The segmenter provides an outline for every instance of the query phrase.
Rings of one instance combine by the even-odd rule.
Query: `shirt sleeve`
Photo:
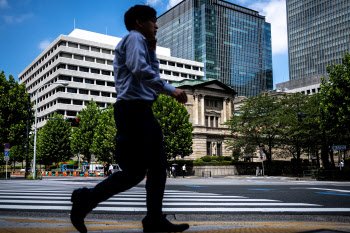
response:
[[[159,63],[157,59],[154,51],[149,52],[148,50],[147,43],[142,37],[138,36],[132,36],[126,45],[126,65],[132,74],[141,82],[145,85],[151,88],[160,93],[169,95],[172,94],[175,89],[176,88],[164,81],[165,80],[160,79],[159,72]]]

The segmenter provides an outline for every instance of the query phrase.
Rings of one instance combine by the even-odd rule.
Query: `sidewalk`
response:
[[[277,222],[212,222],[201,221],[203,222],[187,222],[190,224],[190,228],[185,232],[216,233],[248,233],[252,232],[257,233],[288,233],[311,232],[327,233],[334,232],[350,232],[350,223],[338,223],[316,222],[289,222],[285,221]],[[69,220],[69,218],[47,218],[43,217],[39,218],[31,217],[30,218],[9,216],[0,216],[0,233],[64,233],[77,232]],[[119,233],[124,232],[135,233],[142,232],[142,226],[140,222],[132,221],[98,220],[87,218],[86,223],[89,232],[94,233],[100,232],[107,233]]]

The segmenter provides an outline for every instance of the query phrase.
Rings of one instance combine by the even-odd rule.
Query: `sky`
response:
[[[123,17],[125,12],[134,5],[139,4],[146,4],[155,8],[158,16],[162,14],[182,0],[179,0],[77,0],[0,0],[0,72],[4,71],[7,78],[11,74],[17,80],[20,73],[36,58],[40,55],[43,50],[61,34],[68,35],[76,28],[122,38],[128,33],[124,25]],[[229,2],[258,11],[261,15],[266,16],[266,21],[271,23],[272,37],[273,68],[274,86],[278,83],[289,81],[288,60],[287,30],[286,19],[286,5],[285,0],[226,0]]]

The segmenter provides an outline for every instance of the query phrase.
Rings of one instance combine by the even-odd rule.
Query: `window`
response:
[[[187,74],[185,74],[181,73],[181,77],[187,78]]]
[[[162,60],[160,60],[160,64],[166,65],[168,63],[166,61]]]
[[[105,106],[105,103],[97,102],[95,103],[102,108],[106,107]]]
[[[98,85],[105,86],[105,81],[102,81],[96,80],[96,84]]]
[[[89,46],[84,45],[80,45],[80,49],[87,50],[89,50]]]
[[[64,52],[60,53],[60,57],[68,58],[72,58],[72,54],[66,53],[62,53]]]
[[[173,62],[168,62],[168,65],[171,66],[175,66],[175,63]]]
[[[85,83],[92,84],[94,84],[94,80],[90,79],[87,79],[86,77],[85,82]]]
[[[92,95],[99,96],[99,92],[97,91],[95,91],[91,90],[90,93]]]
[[[91,47],[91,51],[98,52],[100,52],[100,48],[95,47]]]
[[[58,87],[56,90],[56,92],[65,92],[65,87]]]
[[[86,55],[85,60],[90,62],[94,62],[96,60],[92,57],[87,57]]]
[[[58,103],[69,104],[71,104],[71,100],[70,99],[66,99],[60,98],[58,99]]]
[[[75,88],[67,88],[67,92],[70,93],[77,93],[77,89]]]
[[[77,71],[77,66],[69,65],[68,66],[69,71],[70,70],[74,70]]]
[[[74,116],[75,118],[76,114],[76,111],[67,111],[66,114],[67,112],[67,116]]]
[[[209,120],[208,116],[205,116],[205,126],[208,127],[209,123],[208,122],[208,118]]]
[[[109,60],[107,60],[107,65],[113,65],[113,61]]]
[[[183,64],[177,63],[177,67],[183,68]]]
[[[100,70],[96,69],[92,69],[91,67],[91,73],[100,74]]]
[[[79,94],[88,94],[89,93],[88,90],[80,89],[79,90]]]
[[[171,75],[171,72],[170,71],[166,71],[165,69],[164,74],[169,75]]]
[[[186,70],[187,69],[191,69],[191,66],[187,65],[185,65]]]
[[[211,142],[207,142],[207,155],[212,155],[211,150]]]
[[[117,98],[117,93],[112,93],[112,97],[115,98]]]
[[[105,75],[110,76],[110,71],[108,71],[102,70],[102,75]]]
[[[73,77],[73,81],[75,82],[79,82],[83,83],[83,78]]]
[[[212,116],[210,116],[210,127],[214,127],[214,117]]]
[[[78,44],[70,42],[68,42],[68,47],[77,48],[78,48]]]
[[[81,60],[83,60],[83,56],[78,55],[74,55],[74,59]]]
[[[115,86],[114,82],[107,82],[107,86],[114,87]]]
[[[83,105],[83,101],[77,100],[73,100],[73,105]]]
[[[83,67],[79,67],[79,71],[85,72],[89,72],[89,68]]]
[[[58,69],[66,69],[66,64],[60,64],[58,67]]]
[[[101,64],[105,64],[105,60],[96,58],[96,62]]]
[[[104,49],[102,49],[102,53],[109,54],[111,53],[110,50]]]
[[[179,76],[179,73],[175,72],[173,72],[173,76]]]
[[[65,76],[59,76],[59,80],[71,81],[71,77]]]
[[[194,66],[193,66],[193,70],[197,70],[198,72],[199,68]]]
[[[110,97],[110,93],[106,92],[101,92],[101,95],[104,97]]]

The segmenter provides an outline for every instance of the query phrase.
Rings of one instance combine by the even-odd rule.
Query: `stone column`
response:
[[[193,95],[194,103],[194,107],[193,111],[194,115],[194,124],[197,125],[198,125],[199,118],[198,113],[199,109],[198,108],[198,94],[194,94],[196,95]]]
[[[205,95],[202,95],[201,98],[201,125],[204,126],[205,126],[205,104],[204,99]]]
[[[226,98],[224,98],[223,101],[223,120],[225,123],[227,119],[226,118],[227,113],[225,112],[227,112],[226,107]]]
[[[232,100],[233,99],[229,98],[229,107],[228,105],[229,109],[229,115],[228,113],[229,120],[232,114]]]

